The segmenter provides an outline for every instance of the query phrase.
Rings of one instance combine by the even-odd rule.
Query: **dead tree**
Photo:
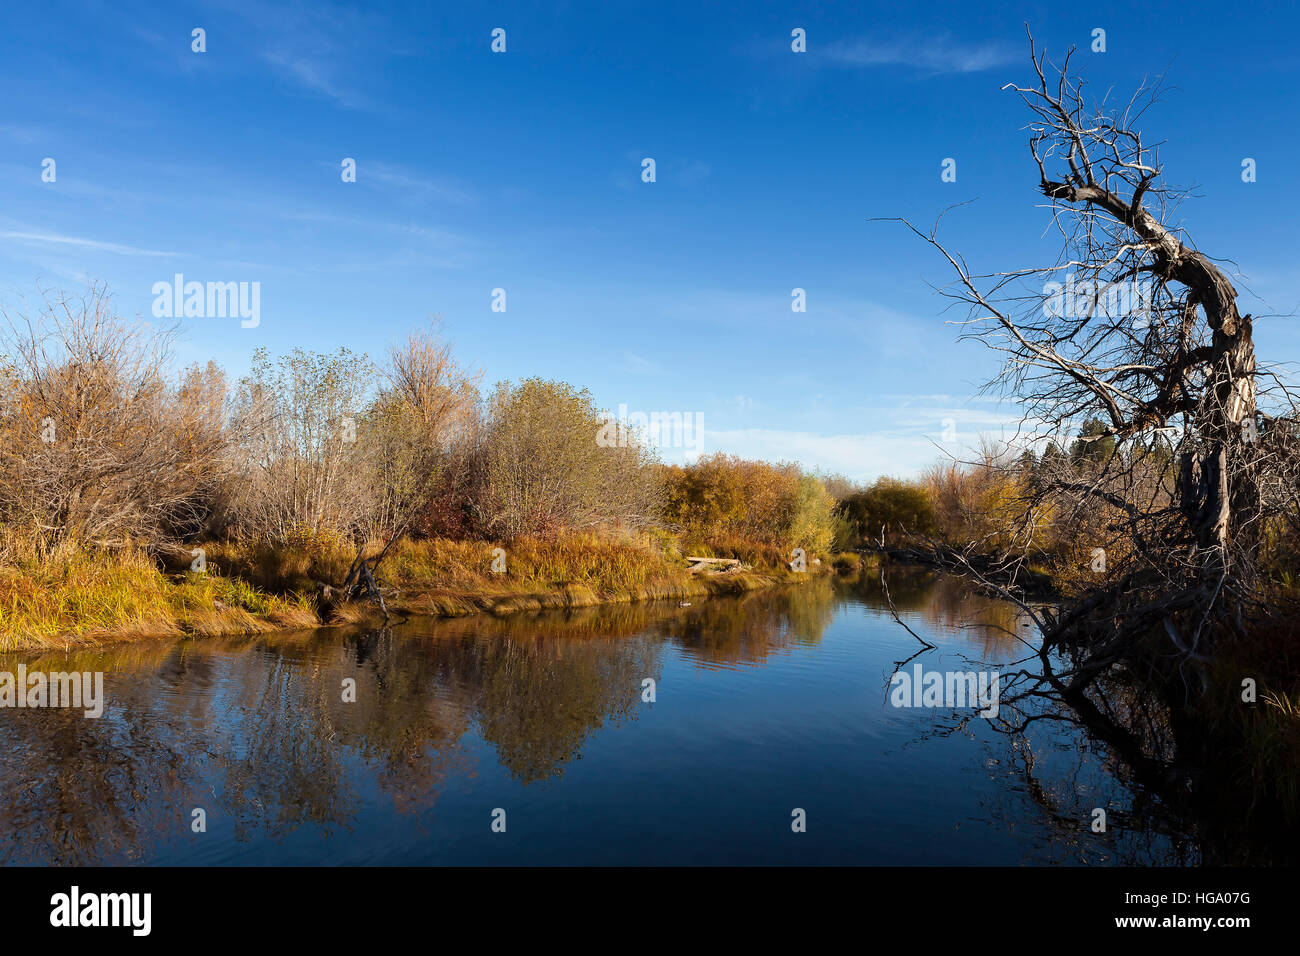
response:
[[[1144,85],[1126,102],[1091,101],[1070,69],[1070,54],[1058,68],[1037,51],[1029,37],[1035,81],[1027,86],[1008,85],[1030,110],[1029,149],[1061,248],[1056,260],[1044,266],[979,275],[937,240],[938,223],[928,234],[904,223],[940,251],[957,275],[944,294],[970,308],[969,333],[1005,355],[1004,366],[990,388],[1015,399],[1023,407],[1022,442],[1065,433],[1087,418],[1103,423],[1082,441],[1110,440],[1113,450],[1088,473],[1065,467],[1046,477],[1027,502],[1025,529],[1033,529],[1032,511],[1050,500],[1058,510],[1104,508],[1121,535],[1114,565],[1078,600],[1039,620],[1050,640],[1089,643],[1101,660],[1153,632],[1165,634],[1187,658],[1204,658],[1213,642],[1240,632],[1242,607],[1254,599],[1258,554],[1266,521],[1295,508],[1295,405],[1277,375],[1256,365],[1251,316],[1239,312],[1237,290],[1223,266],[1196,247],[1174,218],[1185,192],[1166,183],[1157,143],[1147,143],[1137,125],[1160,94],[1159,85]],[[1173,451],[1163,471],[1141,452],[1158,439]]]

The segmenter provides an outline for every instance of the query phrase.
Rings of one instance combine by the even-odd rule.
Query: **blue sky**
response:
[[[1245,310],[1268,315],[1256,332],[1262,360],[1300,359],[1294,318],[1300,290],[1293,238],[1299,12],[1292,6],[1150,5],[773,3],[356,4],[109,2],[12,4],[0,30],[0,299],[14,307],[42,286],[75,290],[89,278],[109,283],[120,311],[152,319],[153,285],[182,272],[187,280],[261,283],[261,324],[248,330],[229,317],[188,321],[180,361],[215,359],[239,375],[256,349],[349,347],[375,355],[436,315],[464,361],[483,370],[485,382],[539,375],[589,387],[601,407],[702,414],[705,447],[863,477],[912,474],[945,452],[960,455],[982,432],[997,435],[1016,411],[976,394],[993,367],[983,345],[961,341],[932,285],[949,281],[945,263],[916,238],[871,217],[905,216],[927,225],[949,204],[977,200],[946,218],[942,237],[981,270],[1021,267],[1055,258],[1022,130],[1027,114],[1003,83],[1030,79],[1023,22],[1054,55],[1073,42],[1091,85],[1128,94],[1143,78],[1165,73],[1171,89],[1146,121],[1173,183],[1198,187],[1181,218],[1202,250],[1236,261]],[[1107,30],[1107,52],[1087,52],[1093,28]],[[1257,160],[1258,182],[1241,182],[1242,158]],[[793,28],[807,30],[807,53],[790,51]],[[340,181],[343,158],[357,160],[357,182]],[[790,311],[794,287],[806,289],[807,313]],[[642,158],[655,158],[657,182],[641,182]],[[506,53],[491,52],[491,30],[506,29]],[[957,159],[957,182],[941,182],[940,164]],[[207,52],[191,52],[193,28],[205,29]],[[492,289],[506,289],[506,312],[492,312]],[[44,158],[56,160],[56,181],[41,181]],[[945,418],[956,423],[957,440],[944,441]]]

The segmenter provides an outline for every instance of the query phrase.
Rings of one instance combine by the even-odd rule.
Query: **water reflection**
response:
[[[466,832],[495,800],[547,814],[556,832],[500,861],[557,863],[601,860],[610,843],[624,842],[636,863],[659,851],[663,862],[1198,862],[1197,835],[1104,737],[1094,736],[1062,702],[1029,697],[995,728],[966,714],[900,715],[877,706],[879,682],[915,644],[886,614],[878,579],[867,575],[678,606],[650,603],[506,617],[408,622],[379,632],[329,630],[240,639],[153,643],[23,658],[29,669],[105,671],[108,707],[102,720],[58,710],[0,711],[0,859],[6,863],[233,862],[475,862],[502,846],[467,842]],[[888,592],[899,612],[953,661],[1011,662],[1027,655],[1018,609],[985,599],[956,579],[894,570]],[[786,792],[835,814],[845,831],[794,847],[761,829],[767,802]],[[655,814],[682,820],[642,841],[617,808],[631,801],[648,835]],[[1098,840],[1087,828],[1091,806],[1111,806],[1112,836]],[[671,701],[647,706],[641,696],[646,678],[671,689]],[[558,817],[580,806],[587,829],[562,833]],[[193,809],[205,810],[209,832],[192,832]],[[355,704],[343,700],[346,680],[356,681]],[[927,796],[912,807],[898,795],[915,791]],[[898,834],[880,834],[881,819],[898,824]],[[633,779],[656,766],[653,786]],[[19,659],[0,658],[0,670],[14,670]]]

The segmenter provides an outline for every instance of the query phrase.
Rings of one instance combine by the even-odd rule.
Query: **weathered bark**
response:
[[[1239,448],[1251,440],[1256,414],[1255,359],[1250,315],[1242,316],[1236,306],[1237,291],[1226,275],[1202,253],[1190,249],[1140,204],[1145,191],[1137,188],[1131,201],[1094,184],[1077,185],[1044,180],[1040,188],[1045,196],[1062,202],[1092,205],[1130,228],[1152,253],[1151,273],[1165,281],[1175,281],[1187,287],[1186,306],[1189,320],[1199,306],[1212,333],[1211,353],[1203,367],[1207,380],[1199,406],[1185,411],[1184,425],[1196,438],[1200,450],[1184,453],[1179,488],[1181,510],[1189,524],[1204,571],[1213,576],[1231,573],[1230,553],[1238,530],[1258,519],[1259,495]],[[1179,393],[1186,391],[1184,377],[1197,366],[1180,364],[1170,370],[1169,385],[1148,412],[1121,423],[1115,433],[1121,438],[1154,422],[1163,422],[1183,408]]]
[[[1255,606],[1258,555],[1266,522],[1282,518],[1300,528],[1300,481],[1294,448],[1300,441],[1295,402],[1272,373],[1261,390],[1250,317],[1239,312],[1237,290],[1226,272],[1172,224],[1172,212],[1187,193],[1165,184],[1157,147],[1146,146],[1134,122],[1157,97],[1158,89],[1140,88],[1128,104],[1088,103],[1066,60],[1058,70],[1032,51],[1036,84],[1005,87],[1019,93],[1031,113],[1029,146],[1051,214],[1050,226],[1064,241],[1055,263],[979,276],[936,239],[938,224],[928,235],[905,223],[941,253],[956,273],[955,287],[944,294],[971,307],[970,333],[1006,356],[1002,371],[988,386],[1020,403],[1023,413],[1019,440],[1047,442],[1094,422],[1078,443],[1111,440],[1110,449],[1080,472],[1076,463],[1056,461],[1034,479],[1013,537],[1023,556],[1037,549],[1041,512],[1086,522],[1092,549],[1117,558],[1072,583],[1081,593],[1059,611],[1036,617],[1048,641],[1088,649],[1098,667],[1164,634],[1184,659],[1203,664],[1218,642],[1242,633],[1242,612]],[[1079,280],[1107,291],[1140,280],[1146,287],[1136,304],[1099,308],[1100,297],[1059,299],[1058,292]],[[1262,390],[1270,410],[1280,393],[1282,415],[1261,415]],[[970,563],[965,568],[980,581],[989,577]],[[986,545],[972,540],[972,553]]]

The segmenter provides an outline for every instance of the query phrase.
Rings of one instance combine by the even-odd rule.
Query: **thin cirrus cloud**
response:
[[[387,52],[402,46],[402,38],[381,13],[345,3],[335,3],[324,0],[310,4],[271,5],[243,0],[228,0],[227,11],[239,19],[249,49],[258,50],[261,61],[301,90],[349,110],[383,111],[383,105],[357,90],[356,79],[382,64]]]
[[[429,200],[460,205],[472,204],[475,197],[469,190],[449,180],[421,175],[396,164],[370,160],[359,166],[359,180],[363,182],[373,181],[383,187],[402,193],[404,197],[418,201]]]
[[[895,475],[915,475],[942,456],[940,449],[924,435],[849,433],[826,434],[802,431],[754,428],[734,430],[704,430],[703,454],[724,450],[742,457],[771,461],[797,461],[810,470],[840,474],[857,481],[870,481],[888,472]]]
[[[0,238],[29,242],[66,245],[123,255],[155,257],[175,257],[182,254],[175,252],[145,249],[121,244],[64,235],[26,232],[7,231],[0,233]]]
[[[0,124],[0,137],[4,137],[20,143],[32,143],[39,142],[48,137],[48,132],[38,127],[32,126],[9,124]]]
[[[797,461],[811,470],[842,474],[855,481],[870,481],[886,474],[897,477],[914,476],[939,461],[974,460],[982,443],[997,448],[1022,446],[1025,442],[1018,425],[1019,414],[987,398],[971,398],[963,402],[947,395],[919,395],[911,396],[883,396],[894,400],[890,405],[859,409],[858,420],[871,426],[871,431],[827,431],[793,428],[704,428],[702,448],[687,450],[661,449],[664,460],[677,463],[689,460],[693,453],[723,451],[744,457],[770,461]]]
[[[289,221],[340,226],[369,231],[386,232],[401,236],[425,241],[433,247],[446,250],[467,251],[476,247],[480,244],[469,236],[448,230],[405,222],[348,216],[306,211],[285,211],[278,216]]]
[[[336,81],[329,74],[328,68],[319,60],[285,51],[272,51],[264,54],[265,61],[282,72],[303,89],[322,96],[347,109],[360,110],[370,107],[369,101],[355,91]]]
[[[1013,63],[1021,54],[1009,44],[999,41],[977,43],[963,42],[947,37],[909,37],[892,39],[868,38],[832,41],[821,50],[821,58],[832,65],[850,68],[866,68],[880,66],[908,66],[931,73],[973,73]]]
[[[624,350],[622,367],[626,371],[633,374],[649,374],[656,375],[662,373],[662,367],[657,363],[639,354]]]

